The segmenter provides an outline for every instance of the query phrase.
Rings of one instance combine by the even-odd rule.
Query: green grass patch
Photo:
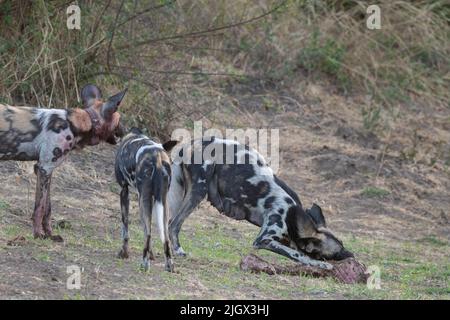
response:
[[[361,195],[370,198],[381,198],[389,195],[391,193],[388,190],[372,186],[367,186],[369,187],[364,188],[362,192],[361,191]]]
[[[3,200],[0,199],[0,212],[3,211],[9,210],[10,206],[8,203]]]
[[[448,246],[449,244],[449,243],[434,236],[430,235],[430,236],[425,237],[419,240],[419,241],[424,243],[433,245],[438,246]]]
[[[348,89],[350,80],[342,71],[343,62],[346,51],[343,46],[332,39],[322,35],[317,31],[314,31],[308,43],[299,53],[297,59],[298,65],[305,69],[310,74],[315,74],[319,72],[338,79],[337,83],[341,89]]]

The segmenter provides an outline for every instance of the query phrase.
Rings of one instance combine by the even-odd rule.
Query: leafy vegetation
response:
[[[0,96],[2,102],[59,107],[73,107],[79,105],[79,90],[86,82],[94,82],[108,89],[123,87],[124,83],[130,87],[127,120],[134,125],[147,126],[152,133],[165,136],[169,134],[173,122],[177,119],[182,123],[193,117],[198,118],[211,111],[215,94],[220,93],[224,105],[233,103],[232,97],[227,94],[227,86],[236,81],[247,80],[251,82],[274,83],[293,82],[304,75],[314,81],[329,81],[345,92],[362,92],[372,98],[370,109],[361,112],[364,125],[368,130],[376,130],[382,108],[389,110],[400,104],[410,103],[412,99],[428,104],[448,106],[450,100],[448,82],[450,49],[448,45],[448,20],[450,9],[446,1],[432,0],[416,2],[400,1],[379,1],[382,25],[380,30],[369,30],[365,27],[366,9],[370,1],[245,0],[229,1],[199,1],[175,0],[135,2],[130,0],[101,2],[95,1],[81,1],[82,30],[67,30],[66,0],[21,2],[2,0],[0,4],[0,63],[4,71],[0,77]]]

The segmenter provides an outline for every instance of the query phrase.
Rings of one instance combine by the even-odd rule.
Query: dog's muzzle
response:
[[[333,260],[343,260],[349,258],[353,258],[354,256],[355,255],[351,252],[343,248],[341,251],[334,255]]]

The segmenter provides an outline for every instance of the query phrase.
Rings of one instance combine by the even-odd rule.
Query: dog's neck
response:
[[[100,135],[101,131],[102,123],[100,118],[98,114],[94,109],[93,107],[89,107],[89,108],[82,110],[84,111],[89,115],[91,123],[91,129],[93,129],[95,134],[98,135]]]

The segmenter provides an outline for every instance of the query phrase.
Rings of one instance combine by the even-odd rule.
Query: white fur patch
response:
[[[156,219],[158,226],[160,237],[160,238],[163,244],[166,240],[165,234],[164,215],[164,208],[161,202],[157,201],[154,203],[153,210],[153,214],[157,215],[156,216]]]
[[[139,160],[139,159],[143,152],[147,151],[145,150],[158,149],[163,149],[162,145],[160,144],[156,144],[156,143],[153,145],[145,145],[139,148],[137,152],[136,153],[136,159],[135,157],[136,164]]]
[[[205,160],[203,165],[202,166],[203,170],[207,171],[205,170],[207,170],[207,166],[212,164],[213,162],[210,160]]]

